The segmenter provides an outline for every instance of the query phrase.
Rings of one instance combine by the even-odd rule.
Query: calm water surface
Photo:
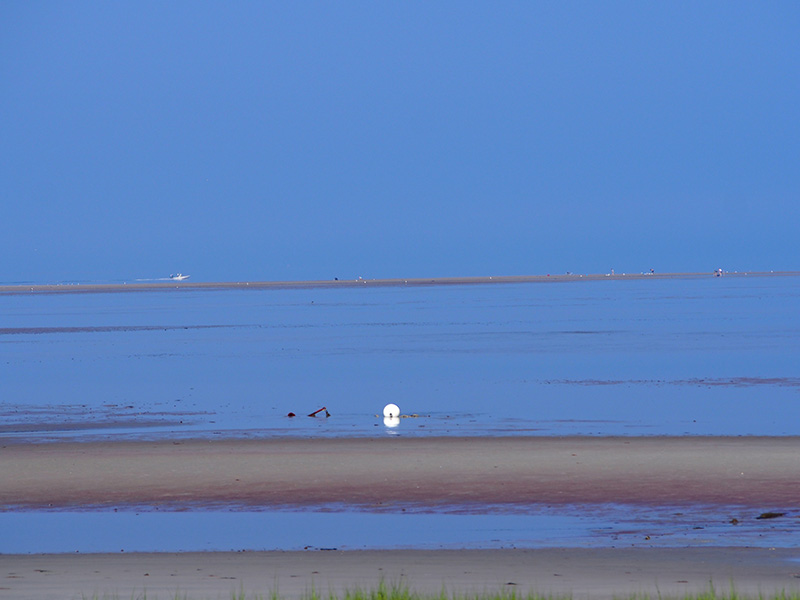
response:
[[[800,277],[721,278],[698,280],[664,279],[626,281],[345,289],[173,291],[88,294],[0,295],[0,442],[181,437],[508,435],[797,435],[800,418]],[[556,511],[534,506],[527,514],[503,514],[488,507],[484,514],[380,514],[339,511],[291,512],[190,511],[183,513],[125,510],[117,512],[0,512],[0,552],[33,552],[418,547],[511,547],[628,545],[740,545],[791,546],[800,544],[800,520],[790,507],[785,519],[765,522],[731,508],[696,508],[574,507]],[[378,415],[389,401],[398,404],[408,417],[389,428]],[[325,406],[332,416],[311,418],[304,415]],[[730,525],[732,515],[744,526]]]
[[[635,507],[610,505],[571,507],[555,510],[539,507],[522,514],[386,513],[335,511],[266,511],[262,512],[214,511],[162,512],[153,511],[47,512],[0,513],[0,553],[152,552],[268,550],[346,550],[415,548],[436,549],[483,548],[748,546],[796,548],[800,532],[800,519],[794,517],[770,520],[757,520],[753,511],[735,507],[697,507],[692,509],[669,507]],[[730,522],[735,516],[739,521],[735,526]]]
[[[800,405],[800,277],[724,278],[699,280],[653,280],[393,288],[155,292],[0,296],[0,377],[2,381],[2,436],[58,437],[269,436],[582,434],[595,435],[690,434],[785,435],[798,433]],[[391,429],[375,416],[391,401],[407,415],[417,414]],[[325,406],[332,417],[311,419],[304,415]]]

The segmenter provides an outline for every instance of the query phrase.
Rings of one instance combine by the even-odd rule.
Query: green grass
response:
[[[302,596],[300,600],[570,600],[570,595],[545,595],[533,593],[520,593],[515,590],[505,590],[494,593],[487,592],[470,594],[448,593],[444,588],[437,594],[415,592],[405,585],[387,585],[381,581],[376,587],[368,589],[355,588],[338,595],[334,593],[322,594],[314,589]],[[701,593],[676,596],[658,594],[654,597],[639,594],[617,596],[617,600],[800,600],[800,591],[787,592],[783,591],[772,594],[762,594],[754,595],[740,594],[732,588],[724,592],[717,591],[713,586]],[[231,600],[281,600],[282,596],[276,590],[267,594],[247,593],[243,588],[230,594]],[[157,596],[148,596],[145,591],[131,596],[103,595],[83,596],[83,600],[159,600]],[[168,596],[168,600],[206,600],[203,598],[190,598],[187,594],[177,593]]]

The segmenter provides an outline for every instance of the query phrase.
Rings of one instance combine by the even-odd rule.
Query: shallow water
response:
[[[346,289],[164,291],[90,294],[0,295],[0,442],[197,437],[504,435],[797,435],[800,414],[800,277],[723,278]],[[0,552],[66,552],[409,547],[507,547],[655,545],[727,545],[792,546],[800,544],[800,520],[790,511],[787,518],[764,523],[725,507],[679,510],[666,507],[573,507],[567,511],[533,506],[527,514],[503,514],[488,507],[483,514],[377,514],[351,511],[273,512],[206,511],[0,512]],[[396,427],[387,427],[378,415],[389,401],[398,404],[406,416]],[[325,405],[330,418],[304,416]]]
[[[4,439],[196,436],[275,436],[583,434],[588,435],[796,435],[800,414],[800,277],[723,278],[347,289],[165,291],[87,294],[0,295],[0,376],[3,382],[0,434]],[[387,402],[397,403],[408,417],[393,429],[376,417]],[[325,405],[331,418],[304,416]]]
[[[800,517],[788,515],[773,520],[758,520],[753,510],[739,507],[644,507],[604,505],[554,508],[532,508],[524,512],[479,514],[399,512],[376,513],[326,509],[315,511],[207,511],[167,512],[130,510],[91,512],[42,512],[0,513],[0,553],[139,552],[299,550],[513,548],[578,547],[662,547],[717,546],[796,547],[800,532]]]

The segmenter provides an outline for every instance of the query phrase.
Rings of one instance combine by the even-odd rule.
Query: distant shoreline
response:
[[[113,293],[143,291],[169,291],[174,290],[195,291],[199,290],[268,289],[303,289],[376,287],[477,285],[494,284],[532,283],[656,279],[712,279],[718,276],[712,271],[699,273],[634,273],[533,275],[411,278],[310,280],[306,281],[279,281],[205,282],[173,281],[146,283],[80,284],[28,284],[0,285],[0,294],[85,293]],[[766,272],[745,271],[741,272],[724,272],[722,277],[800,277],[800,271],[772,271]]]

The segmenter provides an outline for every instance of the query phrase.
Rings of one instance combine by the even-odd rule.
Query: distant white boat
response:
[[[176,273],[178,274],[171,274],[170,277],[171,280],[181,281],[189,278],[191,276],[189,275],[184,275],[180,273]]]

